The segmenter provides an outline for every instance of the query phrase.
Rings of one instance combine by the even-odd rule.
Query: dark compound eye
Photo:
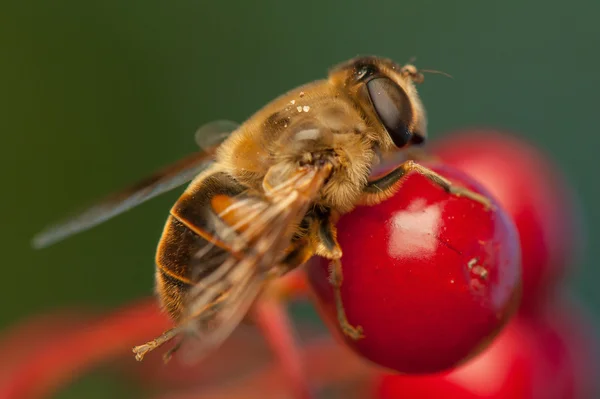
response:
[[[373,106],[380,120],[386,129],[395,145],[400,148],[403,147],[411,141],[412,133],[408,127],[412,120],[412,110],[409,98],[403,89],[387,77],[380,77],[368,81],[366,85]]]

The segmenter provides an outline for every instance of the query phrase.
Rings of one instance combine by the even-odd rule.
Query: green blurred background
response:
[[[31,251],[28,240],[41,226],[194,150],[193,133],[199,125],[218,118],[241,121],[277,95],[297,85],[325,76],[328,67],[358,54],[378,54],[404,62],[416,55],[418,67],[444,70],[455,77],[429,76],[420,90],[430,117],[430,134],[434,139],[449,131],[474,125],[505,128],[532,140],[555,159],[581,197],[589,243],[581,270],[573,282],[579,294],[599,317],[600,292],[597,288],[600,228],[598,165],[599,134],[597,128],[600,81],[600,3],[577,1],[393,1],[385,2],[304,0],[300,1],[111,1],[2,2],[0,13],[0,120],[2,187],[2,276],[0,329],[36,312],[71,304],[87,304],[102,308],[112,308],[152,292],[154,250],[168,210],[180,191],[163,196],[87,233],[40,252]],[[98,371],[62,392],[64,398],[136,397],[135,390],[119,380]]]

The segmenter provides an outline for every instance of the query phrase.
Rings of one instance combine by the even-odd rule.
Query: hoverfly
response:
[[[377,177],[372,175],[381,159],[426,141],[427,117],[414,85],[423,81],[423,74],[412,65],[401,66],[388,59],[376,57],[358,57],[334,67],[327,78],[294,89],[271,102],[240,126],[227,129],[215,129],[210,125],[198,135],[205,140],[208,132],[217,143],[166,168],[126,190],[108,198],[75,217],[44,231],[34,239],[34,246],[42,247],[100,223],[145,201],[191,180],[190,184],[170,211],[156,254],[156,293],[162,306],[177,325],[154,340],[133,349],[139,361],[148,352],[181,334],[182,341],[194,336],[199,339],[200,354],[206,354],[223,342],[241,321],[268,282],[300,266],[315,254],[331,259],[331,282],[335,291],[339,324],[344,333],[355,340],[363,337],[362,327],[353,325],[347,320],[339,291],[342,281],[342,251],[337,243],[335,223],[339,215],[350,211],[358,204],[376,204],[392,196],[404,177],[410,172],[421,173],[447,192],[468,197],[488,207],[489,200],[457,185],[412,160],[406,160]]]

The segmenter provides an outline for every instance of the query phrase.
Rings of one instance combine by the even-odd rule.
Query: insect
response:
[[[415,85],[423,81],[422,72],[412,65],[401,66],[388,59],[376,57],[357,57],[331,69],[327,79],[316,81],[294,89],[271,102],[239,126],[226,129],[202,128],[200,137],[211,139],[217,143],[170,166],[126,190],[102,201],[77,216],[44,231],[34,239],[34,246],[42,247],[98,224],[155,196],[192,180],[188,187],[171,209],[156,254],[156,293],[162,306],[175,322],[175,327],[154,340],[133,349],[139,361],[145,354],[177,336],[183,337],[173,351],[186,339],[196,338],[202,354],[208,353],[225,340],[241,321],[268,282],[300,266],[315,254],[331,260],[331,283],[334,289],[339,323],[343,332],[353,339],[361,339],[365,333],[360,326],[352,324],[346,317],[340,291],[343,280],[342,251],[337,242],[335,223],[339,216],[360,204],[372,205],[389,198],[409,172],[421,173],[449,193],[468,197],[489,208],[489,199],[458,186],[413,160],[406,160],[374,178],[374,171],[382,159],[424,142],[427,136],[426,115]]]

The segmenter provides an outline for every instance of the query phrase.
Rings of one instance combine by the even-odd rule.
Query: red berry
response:
[[[561,174],[539,150],[523,141],[505,134],[491,131],[467,131],[462,133],[450,135],[433,146],[432,151],[447,163],[467,173],[478,181],[491,192],[513,219],[519,232],[522,251],[523,291],[522,307],[527,308],[545,298],[568,266],[572,264],[577,241],[580,237],[575,234],[577,217],[568,187]]]
[[[564,397],[581,399],[596,398],[600,397],[600,384],[597,378],[597,374],[600,369],[600,345],[597,328],[591,324],[592,318],[584,307],[572,298],[567,298],[563,295],[553,297],[554,301],[548,301],[537,316],[550,327],[549,328],[555,331],[555,335],[561,344],[565,347],[567,358],[563,359],[565,364],[563,369],[567,369],[571,378],[568,385],[570,389]]]
[[[449,194],[420,174],[412,172],[405,179],[398,192],[391,198],[376,206],[362,206],[343,216],[338,223],[338,238],[342,251],[343,284],[340,291],[349,323],[362,326],[365,338],[354,340],[344,336],[346,343],[363,356],[385,367],[408,373],[423,373],[439,371],[453,366],[479,351],[496,335],[517,306],[520,280],[520,253],[517,235],[511,220],[500,207],[491,210],[470,199]],[[307,266],[309,280],[318,298],[321,313],[338,329],[333,291],[328,279],[328,260],[317,258]],[[487,191],[461,171],[442,165],[430,165],[436,171],[457,184],[487,196]]]
[[[592,341],[587,322],[580,318],[573,324],[573,318],[556,307],[553,312],[556,317],[552,319],[522,315],[514,319],[487,350],[465,364],[450,372],[426,376],[395,375],[389,374],[381,376],[376,379],[373,397],[380,399],[405,398],[486,399],[586,399],[599,397],[594,374],[598,369],[598,359],[593,357],[596,343]],[[567,318],[571,319],[568,325],[562,323]]]

